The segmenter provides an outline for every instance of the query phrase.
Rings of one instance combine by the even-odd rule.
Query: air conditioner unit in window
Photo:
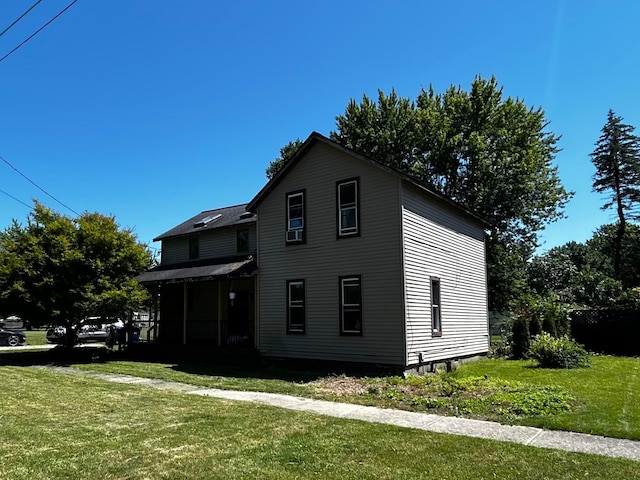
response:
[[[303,230],[299,229],[295,230],[288,230],[286,233],[286,238],[287,242],[297,242],[302,241],[303,237]]]

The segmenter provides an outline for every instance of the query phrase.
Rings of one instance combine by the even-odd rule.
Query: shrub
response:
[[[533,314],[529,320],[529,333],[530,337],[534,337],[540,334],[543,330],[543,323],[542,319],[538,316],[537,312],[533,312]]]
[[[528,323],[526,318],[522,316],[518,316],[514,322],[512,328],[512,356],[517,359],[525,358],[530,346],[530,339]]]
[[[570,331],[570,313],[573,308],[572,306],[561,302],[556,298],[554,297],[545,300],[543,305],[544,311],[543,313],[544,317],[542,329],[554,336],[560,336],[569,335]]]
[[[576,368],[589,366],[589,358],[586,350],[570,338],[566,337],[555,338],[546,332],[537,336],[530,345],[529,356],[537,361],[540,367],[547,368]]]

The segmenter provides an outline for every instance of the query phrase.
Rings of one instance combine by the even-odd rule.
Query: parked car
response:
[[[123,321],[117,320],[110,323],[101,323],[95,318],[89,318],[84,321],[96,323],[84,323],[76,333],[77,343],[85,343],[106,342],[108,338],[110,325],[118,330],[124,327]],[[62,326],[56,326],[47,330],[46,335],[48,343],[63,343],[66,332],[66,327]]]
[[[0,345],[17,346],[23,344],[26,340],[26,336],[22,331],[0,328]]]

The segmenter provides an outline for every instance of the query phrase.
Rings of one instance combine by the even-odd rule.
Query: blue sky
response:
[[[122,227],[131,227],[144,243],[203,210],[248,202],[266,182],[264,170],[289,140],[306,138],[313,130],[328,135],[350,98],[375,97],[379,88],[413,98],[431,83],[439,93],[453,83],[467,89],[475,75],[496,76],[506,95],[522,98],[530,107],[543,107],[549,121],[548,130],[562,136],[556,161],[564,186],[576,194],[566,209],[567,218],[548,227],[541,237],[541,251],[571,240],[585,241],[599,225],[613,221],[613,212],[600,212],[601,198],[590,190],[594,171],[589,155],[611,108],[628,123],[640,127],[638,1],[438,2],[412,1],[245,1],[241,2],[112,0],[99,2],[80,0],[52,24],[0,64],[0,155],[62,202],[78,212],[91,211],[114,215]],[[66,6],[72,0],[43,0],[31,13],[0,38],[0,56],[4,55]],[[60,212],[73,215],[0,161],[0,189],[28,205],[34,197]],[[0,192],[0,229],[8,226],[13,218],[24,221],[30,209]],[[16,0],[0,3],[0,31],[31,6],[35,0]]]

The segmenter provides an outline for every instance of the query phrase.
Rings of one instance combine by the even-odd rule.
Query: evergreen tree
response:
[[[628,219],[638,219],[636,205],[640,200],[640,139],[635,135],[633,126],[622,123],[623,118],[617,115],[610,109],[607,116],[607,122],[602,129],[602,134],[596,144],[595,150],[590,154],[592,161],[596,168],[593,185],[594,190],[599,193],[610,192],[610,198],[602,207],[602,210],[615,207],[618,219],[614,256],[614,272],[617,279],[620,275],[622,246]]]

